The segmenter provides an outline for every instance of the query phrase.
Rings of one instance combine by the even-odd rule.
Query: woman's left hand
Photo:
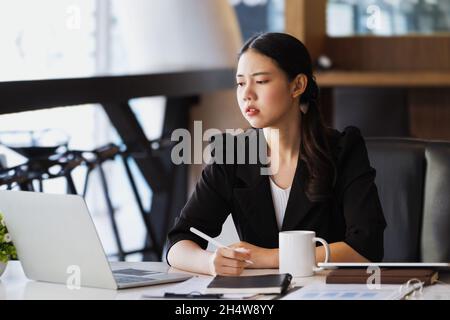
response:
[[[249,250],[251,255],[251,261],[254,263],[246,267],[249,268],[278,268],[278,249],[270,249],[259,247],[243,241],[241,241],[228,246],[234,248],[243,248]]]

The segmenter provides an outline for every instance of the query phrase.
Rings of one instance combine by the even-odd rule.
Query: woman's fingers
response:
[[[220,249],[216,252],[215,265],[219,267],[224,266],[236,268],[242,268],[246,266],[247,265],[245,261],[228,257],[223,254],[225,252],[221,249]],[[228,254],[228,252],[225,253]]]
[[[218,248],[218,253],[224,257],[231,259],[243,261],[250,260],[251,256],[251,255],[250,251],[244,248],[238,248],[234,249],[226,248]]]
[[[233,267],[223,266],[220,268],[219,269],[217,274],[221,275],[230,276],[237,276],[241,274],[243,272],[244,268],[235,268]]]
[[[228,275],[237,275],[241,274],[245,267],[249,265],[246,261],[250,256],[247,250],[235,252],[235,250],[227,248],[221,248],[217,249],[212,258],[210,270],[211,270],[211,274]]]
[[[224,266],[236,268],[244,268],[247,264],[247,263],[243,261],[226,258],[223,258],[220,262],[222,266]]]

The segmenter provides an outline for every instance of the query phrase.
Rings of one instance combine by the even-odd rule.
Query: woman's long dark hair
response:
[[[334,163],[329,148],[326,135],[327,130],[323,123],[320,111],[318,107],[319,103],[319,89],[313,75],[312,66],[310,55],[303,43],[296,38],[287,34],[281,33],[264,33],[253,36],[245,43],[239,53],[239,57],[248,50],[252,49],[272,59],[287,76],[289,81],[293,80],[300,74],[306,75],[307,79],[307,86],[300,99],[300,104],[308,104],[308,110],[306,114],[302,114],[301,127],[301,134],[300,157],[306,164],[308,171],[308,178],[306,182],[305,191],[308,198],[312,201],[323,201],[327,199],[331,196],[335,175]]]

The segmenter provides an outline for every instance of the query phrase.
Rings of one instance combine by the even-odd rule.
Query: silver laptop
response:
[[[141,270],[126,267],[117,269],[117,262],[114,262],[114,272],[107,259],[90,214],[83,198],[76,195],[63,195],[16,191],[0,191],[0,208],[13,241],[26,276],[30,279],[49,282],[110,289],[119,289],[183,281],[189,279],[190,275],[157,271]]]

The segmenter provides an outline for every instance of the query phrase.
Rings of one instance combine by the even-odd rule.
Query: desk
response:
[[[64,285],[33,281],[26,278],[21,265],[19,261],[10,261],[8,264],[4,274],[0,277],[0,300],[77,300],[81,299],[86,300],[135,300],[140,299],[142,294],[150,288],[163,288],[172,284],[166,284],[155,286],[121,290],[112,290],[91,288],[83,287],[78,290],[70,290]],[[423,298],[426,299],[450,299],[450,286],[448,286],[438,284],[425,288]],[[172,268],[161,262],[130,262],[125,266],[148,270],[158,270],[172,272],[185,272]],[[319,284],[325,282],[326,271],[318,274],[312,277],[298,278],[294,278],[294,286],[304,286],[312,284]],[[246,269],[243,274],[248,275],[269,274],[278,272],[278,269]],[[440,278],[447,283],[449,283],[450,277],[449,273]],[[118,268],[112,263],[113,270]]]
[[[47,300],[66,299],[70,299],[129,300],[140,299],[142,294],[150,288],[163,288],[172,284],[165,284],[156,286],[119,290],[112,290],[82,287],[78,290],[70,290],[64,285],[33,281],[26,278],[21,265],[19,261],[9,261],[4,274],[0,277],[0,300],[42,299]],[[128,262],[125,267],[131,267],[148,270],[156,270],[187,273],[170,267],[166,264],[162,262]],[[324,275],[318,275],[314,277],[304,278],[298,280],[298,285],[304,285],[308,283],[321,282],[325,281]],[[244,275],[252,275],[272,273],[278,273],[277,269],[254,270],[249,269],[244,271]],[[117,268],[113,261],[112,266],[113,269]],[[121,264],[121,269],[125,266]]]

